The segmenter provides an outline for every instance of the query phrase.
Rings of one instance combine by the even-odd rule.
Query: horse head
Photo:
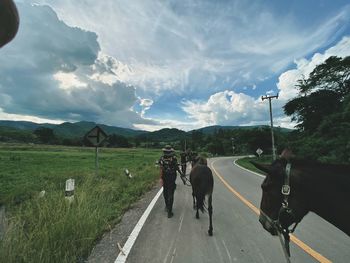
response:
[[[290,194],[287,199],[288,199],[287,204],[281,189],[284,184],[284,180],[286,172],[285,168],[287,163],[286,159],[280,159],[269,165],[252,162],[255,167],[263,171],[267,174],[261,186],[262,190],[262,197],[260,205],[260,212],[259,221],[266,230],[273,235],[277,235],[277,231],[278,227],[287,228],[294,223],[298,223],[307,212],[305,205],[305,201],[301,200],[301,197],[296,188],[297,172],[292,170],[290,176]]]
[[[195,165],[207,165],[207,159],[203,157],[199,156],[196,156],[193,161],[195,167]]]
[[[18,30],[19,24],[19,17],[16,6],[12,0],[4,0],[0,1],[0,47],[4,46],[4,45],[12,40],[16,34]]]

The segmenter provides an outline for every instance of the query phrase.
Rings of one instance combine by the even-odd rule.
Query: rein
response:
[[[277,220],[273,220],[261,210],[260,211],[266,218],[270,225],[274,228],[278,235],[287,263],[290,263],[290,233],[294,232],[299,222],[295,221],[295,216],[292,210],[289,206],[289,202],[288,201],[291,189],[290,184],[290,179],[291,163],[288,162],[286,166],[285,171],[284,182],[281,189],[281,192],[283,196],[283,199],[281,207],[279,211]],[[291,218],[295,225],[291,229],[290,230],[288,226],[288,222]],[[288,219],[288,221],[284,221]]]
[[[184,176],[180,178],[183,179],[185,179],[185,181],[183,181],[186,186],[190,186],[191,187],[192,186],[189,179],[185,176],[187,175]]]
[[[294,232],[299,222],[295,221],[295,216],[292,209],[289,206],[288,200],[290,195],[290,178],[291,164],[289,161],[286,166],[285,171],[284,183],[282,186],[281,192],[283,196],[282,206],[281,206],[275,226],[285,255],[288,263],[290,261],[290,236],[289,234]],[[290,230],[288,227],[288,223],[284,222],[283,218],[284,219],[289,219],[292,218],[295,225]],[[282,234],[284,240],[282,240]]]

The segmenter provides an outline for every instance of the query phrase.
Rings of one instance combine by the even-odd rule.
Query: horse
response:
[[[190,182],[192,186],[193,208],[196,209],[196,218],[199,219],[199,210],[204,211],[204,201],[206,196],[208,196],[208,202],[209,222],[209,226],[208,233],[211,237],[213,235],[212,216],[213,207],[212,206],[212,196],[214,183],[212,171],[210,169],[207,165],[207,160],[202,157],[197,157],[194,165],[191,170],[190,175]]]
[[[16,6],[12,0],[1,0],[0,3],[0,48],[12,40],[15,36],[18,30],[19,24],[19,17],[18,12]]]
[[[310,211],[315,213],[345,233],[350,236],[350,174],[350,165],[342,165],[328,164],[299,160],[294,160],[288,161],[283,158],[273,162],[271,165],[261,164],[252,162],[254,166],[268,174],[262,184],[262,197],[260,207],[260,215],[259,220],[263,227],[272,235],[277,235],[279,230],[285,230],[288,235],[294,230],[296,226],[303,218]],[[289,229],[294,223],[294,227],[291,231]],[[290,163],[290,168],[286,165]]]

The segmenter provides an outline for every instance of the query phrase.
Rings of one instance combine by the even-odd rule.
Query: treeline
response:
[[[22,130],[14,128],[6,127],[1,127],[0,132],[0,141],[5,142],[31,143],[40,144],[56,145],[77,146],[91,146],[90,142],[84,137],[69,138],[57,135],[52,128],[42,127],[36,129],[32,132],[27,130]],[[139,146],[139,143],[136,143],[136,139],[131,139],[124,136],[115,134],[110,134],[102,146],[109,147],[120,147],[127,148],[135,146]]]
[[[216,129],[210,134],[206,134],[200,130],[186,132],[174,129],[164,129],[158,132],[162,135],[160,137],[153,133],[151,136],[142,135],[129,137],[115,134],[110,134],[102,146],[106,147],[118,147],[129,148],[133,147],[156,148],[161,148],[170,143],[177,150],[182,150],[189,149],[200,152],[207,152],[216,155],[249,154],[255,153],[258,148],[263,149],[264,153],[271,153],[271,135],[269,126],[261,126],[255,127],[231,129],[220,128]],[[1,127],[0,132],[0,141],[7,142],[18,142],[42,144],[62,145],[71,146],[91,146],[89,141],[85,137],[77,138],[68,138],[57,135],[53,129],[44,127],[37,128],[32,132],[11,128]],[[281,144],[285,139],[288,133],[285,129],[275,128],[275,136],[276,144]]]
[[[350,163],[350,56],[344,58],[334,57],[328,58],[324,63],[319,65],[315,68],[307,79],[302,79],[298,81],[297,86],[299,93],[297,97],[289,101],[284,107],[285,114],[292,117],[298,123],[297,130],[291,134],[289,145],[293,148],[297,155],[310,159],[326,162],[335,163]]]

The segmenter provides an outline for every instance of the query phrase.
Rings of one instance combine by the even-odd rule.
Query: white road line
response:
[[[131,234],[125,244],[122,250],[124,253],[120,252],[114,263],[125,263],[128,256],[140,232],[144,224],[155,204],[162,193],[163,192],[163,188],[161,188],[155,196],[141,217],[135,226]]]
[[[171,250],[175,243],[176,239],[173,239],[170,246],[169,247],[168,251],[163,261],[163,263],[166,263]]]
[[[180,232],[182,227],[182,225],[184,218],[184,213],[181,215],[179,227],[178,230],[178,232]]]
[[[224,240],[222,240],[223,245],[225,249],[230,262],[231,263],[232,262],[232,258],[228,249]]]
[[[176,246],[173,251],[172,257],[170,263],[172,263],[175,257],[176,253]]]
[[[267,177],[263,175],[252,171],[245,168],[237,164],[236,161],[239,159],[235,159],[237,160],[234,160],[234,165],[235,165],[240,168],[246,171],[254,174],[262,178],[263,178]]]
[[[215,247],[217,251],[217,253],[219,257],[219,262],[225,262],[221,254],[221,253],[217,240],[217,239],[215,236],[213,237],[214,241]]]

